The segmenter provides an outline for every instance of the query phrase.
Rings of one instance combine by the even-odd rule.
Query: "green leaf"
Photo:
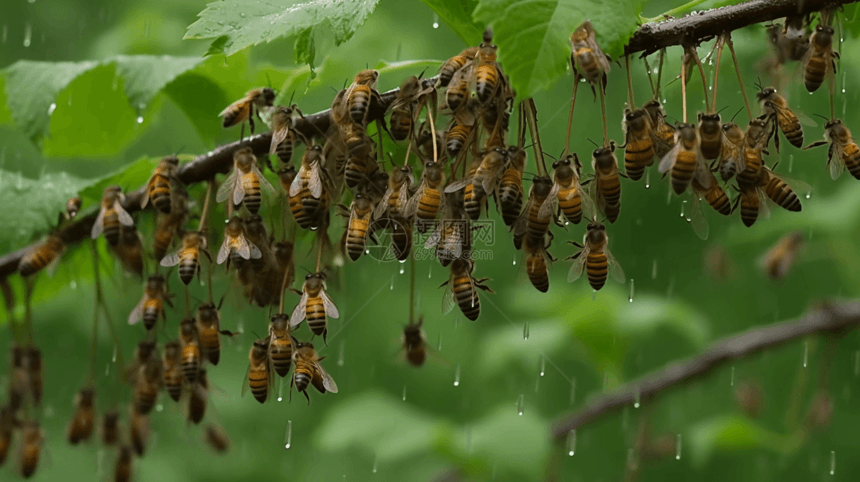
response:
[[[691,427],[688,439],[693,465],[700,467],[704,465],[715,451],[746,451],[758,449],[767,449],[777,452],[785,452],[795,445],[791,437],[770,431],[752,420],[738,415],[723,415],[702,421]]]
[[[325,23],[329,25],[334,34],[336,45],[340,45],[351,37],[374,9],[379,0],[311,0],[307,2],[295,4],[289,0],[274,0],[264,3],[258,1],[245,0],[238,2],[220,2],[210,3],[199,15],[199,19],[189,27],[184,39],[198,39],[217,38],[206,54],[215,51],[230,55],[246,47],[270,41],[282,37],[294,36]]]
[[[844,6],[844,11],[845,19],[842,23],[843,28],[851,33],[852,38],[857,38],[860,34],[860,9],[860,4],[856,3],[852,3],[852,4]]]
[[[312,28],[308,28],[299,33],[296,39],[294,48],[296,56],[296,62],[299,64],[306,64],[309,66],[311,74],[311,79],[316,76],[314,69],[315,53],[315,44]]]
[[[183,73],[194,68],[204,60],[198,57],[144,56],[117,56],[115,60],[118,75],[122,76],[125,81],[124,87],[126,95],[132,105],[140,109],[149,104],[158,92]]]
[[[223,134],[223,127],[217,119],[218,109],[228,105],[232,102],[218,84],[217,84],[208,76],[201,75],[195,72],[188,72],[179,76],[164,89],[165,94],[173,100],[195,127],[202,138],[208,141],[217,139]]]
[[[478,24],[472,21],[472,13],[478,5],[478,0],[422,0],[422,2],[432,9],[467,45],[477,45],[482,39],[483,28]]]
[[[630,336],[637,336],[654,330],[663,325],[667,326],[677,331],[691,342],[696,349],[704,347],[710,337],[710,325],[706,317],[689,305],[679,300],[669,301],[662,297],[651,295],[638,295],[635,303],[622,304],[617,324],[619,333]]]
[[[623,53],[623,47],[637,27],[638,16],[645,0],[618,0],[573,2],[569,0],[481,0],[473,15],[474,19],[486,23],[494,29],[494,43],[498,45],[498,59],[505,67],[505,71],[518,95],[522,98],[532,97],[537,93],[549,89],[565,75],[571,52],[569,38],[574,29],[588,18],[596,30],[598,43],[607,55],[618,57]]]
[[[539,416],[534,396],[526,396],[522,415],[518,414],[515,399],[509,404],[505,404],[492,411],[489,415],[471,425],[471,448],[476,455],[482,456],[501,473],[522,475],[524,480],[538,480],[551,447],[546,420]]]

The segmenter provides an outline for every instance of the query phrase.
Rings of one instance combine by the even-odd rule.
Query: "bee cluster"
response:
[[[784,178],[762,162],[772,140],[779,150],[779,131],[796,148],[804,144],[799,119],[775,88],[758,88],[762,114],[751,119],[746,131],[716,112],[716,74],[709,89],[695,46],[686,46],[680,77],[684,91],[684,122],[671,126],[659,98],[660,78],[653,87],[653,99],[636,109],[628,58],[628,104],[623,117],[625,173],[621,173],[606,124],[605,91],[611,63],[598,46],[593,27],[587,21],[571,35],[571,65],[575,75],[565,149],[548,171],[544,161],[535,105],[531,98],[515,104],[515,94],[497,58],[491,30],[484,33],[483,42],[445,61],[435,78],[408,77],[390,103],[377,90],[379,72],[365,69],[334,97],[325,130],[308,137],[298,126],[307,122],[298,106],[274,106],[275,92],[267,88],[253,90],[220,113],[225,127],[248,124],[253,135],[255,115],[266,114],[271,122],[271,143],[262,163],[276,175],[291,216],[282,215],[283,239],[275,241],[261,214],[266,193],[277,192],[264,176],[251,144],[242,142],[233,152],[233,169],[219,187],[210,179],[196,231],[188,228],[190,199],[176,174],[181,165],[174,155],[162,159],[142,193],[139,208],[154,207],[157,217],[151,252],[162,267],[175,267],[185,288],[185,313],[176,338],[159,346],[154,333],[167,325],[166,305],[173,306],[164,273],[148,275],[142,299],[127,318],[130,325],[142,321],[147,331],[123,377],[133,389],[126,436],[121,435],[119,411],[111,410],[100,417],[102,444],[117,448],[115,480],[129,480],[133,456],[143,456],[149,435],[149,416],[163,388],[174,401],[184,403],[187,420],[198,425],[205,416],[210,389],[206,367],[219,364],[221,337],[236,334],[220,328],[220,306],[212,295],[213,264],[225,264],[250,304],[279,308],[270,318],[267,335],[251,345],[245,386],[261,404],[268,399],[276,375],[287,378],[310,402],[309,385],[321,393],[338,391],[310,341],[299,341],[294,334],[305,319],[312,336],[327,338],[327,320],[340,315],[326,288],[326,275],[343,264],[347,256],[356,263],[383,234],[391,239],[385,256],[405,262],[414,252],[413,231],[428,235],[424,245],[450,273],[446,285],[444,312],[457,306],[470,321],[480,317],[480,291],[492,292],[485,279],[474,277],[473,235],[492,198],[522,257],[529,280],[540,292],[548,292],[552,227],[587,222],[587,231],[573,256],[568,282],[585,274],[594,290],[601,289],[609,276],[624,283],[624,271],[609,251],[605,221],[615,223],[621,212],[621,177],[640,181],[657,158],[674,194],[691,196],[691,221],[697,235],[708,236],[700,201],[726,216],[739,209],[744,225],[751,226],[771,201],[789,211],[800,211],[799,183]],[[0,414],[0,460],[4,459],[15,429],[21,429],[25,477],[34,473],[43,439],[37,421],[17,419],[23,404],[40,402],[42,365],[38,349],[15,346],[12,351],[10,399]],[[811,18],[786,19],[784,27],[769,31],[780,50],[779,62],[802,60],[806,87],[811,93],[834,75],[836,54],[832,49],[831,15],[825,11],[809,36]],[[107,187],[90,236],[102,236],[127,270],[144,276],[144,247],[120,187]],[[580,78],[589,82],[603,109],[604,140],[592,153],[592,174],[583,177],[579,156],[570,150],[570,127]],[[830,170],[834,179],[846,168],[860,180],[860,153],[847,128],[833,117],[825,125]],[[73,445],[91,438],[97,422],[92,384],[79,391],[66,439]],[[19,272],[27,277],[58,261],[66,246],[62,236],[54,233],[20,260]],[[316,268],[305,277],[300,291],[292,289],[295,277],[294,252],[299,228],[316,236]],[[713,98],[695,124],[686,122],[686,84],[695,64]],[[418,367],[424,363],[427,348],[420,321],[414,322],[404,328],[403,346],[407,361]],[[226,205],[227,217],[220,246],[213,259],[208,249],[211,232],[206,228],[213,199]],[[192,311],[187,286],[202,273],[201,257],[208,259],[209,299]],[[384,170],[382,131],[408,148],[403,164]],[[227,450],[230,441],[221,427],[208,425],[205,438],[219,453]],[[528,162],[526,135],[531,137],[536,172],[527,196],[522,183]],[[329,241],[332,207],[347,219],[339,243]],[[285,291],[292,290],[301,297],[291,313],[285,313]],[[735,179],[738,195],[732,202],[714,173],[727,183]],[[70,223],[82,206],[79,198],[69,201],[65,216]],[[725,45],[735,54],[727,33],[715,41],[718,61]],[[507,142],[515,107],[517,122],[514,143]],[[297,168],[293,158],[299,143],[305,146]],[[377,142],[367,132],[371,123],[376,123]],[[413,153],[422,172],[416,181]]]

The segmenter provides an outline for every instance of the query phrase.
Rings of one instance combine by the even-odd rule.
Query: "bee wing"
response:
[[[694,175],[698,183],[705,189],[709,189],[713,182],[717,182],[713,174],[708,167],[703,158],[697,158]]]
[[[560,187],[558,183],[554,183],[546,199],[545,199],[538,212],[538,217],[542,219],[547,217],[551,215],[555,204],[557,200],[557,195]]]
[[[119,220],[122,225],[129,226],[134,226],[134,221],[130,214],[124,209],[119,201],[115,201],[114,208],[118,214]]]
[[[448,185],[444,190],[445,193],[453,193],[458,191],[464,188],[473,181],[472,179],[467,177],[467,178],[456,181]]]
[[[511,229],[515,236],[520,236],[526,233],[528,216],[533,202],[533,199],[530,197],[519,217],[517,219]]]
[[[297,327],[305,319],[306,313],[306,307],[308,299],[308,295],[306,291],[303,291],[301,298],[299,302],[292,312],[290,319],[290,328],[293,329]]]
[[[236,242],[239,245],[235,249],[240,256],[246,260],[250,259],[251,255],[251,251],[250,246],[247,240],[244,236],[240,236]]]
[[[102,206],[96,220],[93,225],[91,232],[91,239],[97,239],[102,232],[103,228],[103,222],[106,209]]]
[[[578,190],[581,195],[583,216],[588,220],[594,220],[597,212],[597,209],[591,196],[586,192],[579,185]]]
[[[160,261],[160,265],[164,267],[170,267],[179,264],[180,258],[178,253],[172,253],[167,255]]]
[[[785,176],[774,172],[770,170],[769,174],[780,179],[784,182],[799,196],[803,194],[810,193],[812,189],[811,185],[803,181]]]
[[[693,229],[695,233],[700,239],[705,240],[708,238],[709,232],[709,227],[707,221],[704,216],[701,199],[702,195],[698,190],[692,188],[691,197],[691,210],[690,217]]]
[[[138,323],[143,317],[143,310],[146,299],[146,296],[144,296],[131,312],[128,318],[128,324],[132,325]]]
[[[240,204],[243,200],[245,196],[245,191],[244,186],[242,180],[243,175],[237,175],[234,180],[232,193],[233,197],[233,202],[234,206]]]
[[[447,314],[451,312],[457,304],[454,297],[453,286],[453,280],[449,278],[448,286],[446,288],[442,301],[442,310],[443,314]]]
[[[309,186],[308,186],[312,196],[317,199],[321,197],[322,191],[322,184],[320,176],[320,167],[319,163],[315,161],[312,165],[310,169]]]
[[[568,277],[567,278],[568,282],[573,282],[580,278],[584,272],[586,258],[590,250],[588,243],[585,243],[583,248],[580,252],[579,256],[575,260],[568,273]]]
[[[658,172],[664,174],[670,170],[674,165],[677,158],[677,154],[682,146],[677,142],[672,148],[662,159],[658,167]]]
[[[260,187],[264,190],[270,193],[276,193],[275,188],[271,184],[265,177],[257,165],[253,163],[251,170],[257,175],[259,182]]]
[[[405,182],[401,187],[398,194],[398,204],[402,210],[404,206],[405,207],[408,201],[408,186]]]
[[[333,379],[318,362],[315,362],[316,375],[317,373],[322,381],[322,386],[328,391],[333,393],[337,393],[338,391],[337,385]]]
[[[756,194],[759,198],[759,212],[758,214],[760,218],[765,218],[765,219],[770,217],[770,205],[775,203],[768,198],[762,189],[757,187],[756,189]]]
[[[221,264],[226,261],[228,257],[231,250],[231,238],[226,235],[219,249],[216,259],[216,264]]]
[[[235,167],[233,170],[231,170],[224,182],[220,185],[216,195],[216,202],[220,203],[226,201],[230,196],[232,192],[234,183],[237,176]]]
[[[290,127],[285,127],[283,128],[274,130],[272,133],[272,139],[270,145],[270,149],[269,153],[270,155],[275,153],[277,148],[287,137],[290,131]]]
[[[320,290],[320,295],[323,300],[324,305],[327,316],[331,318],[339,318],[339,313],[336,307],[330,298],[324,290]]]
[[[426,185],[426,183],[422,180],[416,193],[406,202],[404,210],[404,214],[406,218],[410,218],[414,216],[417,211],[418,203],[424,192]]]
[[[385,193],[382,199],[376,206],[373,213],[375,218],[381,218],[386,211],[389,205],[389,201],[391,196],[393,192],[389,187]]]
[[[437,245],[441,238],[442,227],[446,221],[442,219],[442,222],[438,223],[433,231],[427,239],[424,246],[425,249],[429,249]]]
[[[249,247],[250,257],[250,259],[259,259],[263,256],[261,251],[255,244],[251,242],[246,240],[247,243]]]
[[[250,361],[246,370],[242,384],[241,395],[239,396],[244,397],[245,395],[248,391],[250,387],[250,370],[251,366]]]
[[[831,178],[834,180],[841,176],[845,169],[845,164],[843,160],[844,150],[840,144],[833,142],[829,150],[829,155],[828,162],[830,169]]]
[[[140,204],[140,208],[143,209],[148,205],[149,199],[149,190],[151,185],[153,181],[153,178],[150,178],[150,179],[145,186],[144,189],[143,195]]]
[[[620,265],[611,253],[608,248],[604,248],[604,254],[606,255],[609,267],[609,275],[616,281],[623,284],[626,283],[626,278],[623,270]]]

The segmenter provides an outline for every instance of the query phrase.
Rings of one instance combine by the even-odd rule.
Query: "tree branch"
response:
[[[772,347],[816,333],[839,333],[860,326],[860,300],[820,306],[798,320],[779,323],[755,329],[717,341],[701,354],[684,360],[673,362],[662,370],[626,384],[609,393],[594,397],[581,409],[551,424],[550,431],[555,439],[564,440],[571,431],[593,422],[602,417],[632,405],[637,401],[643,402],[654,398],[662,392],[706,375],[722,365]]]

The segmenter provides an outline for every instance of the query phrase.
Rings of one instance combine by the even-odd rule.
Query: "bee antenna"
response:
[[[557,161],[559,159],[546,152],[543,152],[544,155],[548,156],[552,159]]]
[[[267,83],[269,88],[272,88],[272,85],[268,72],[266,72]]]
[[[832,120],[822,115],[815,113],[813,115],[817,116],[827,121],[828,121]]]
[[[421,72],[417,78],[420,80],[422,78],[428,67],[425,67],[425,69],[421,71]]]
[[[727,108],[728,108],[728,106],[724,106],[724,107],[717,111],[716,113],[718,114]]]
[[[342,89],[345,89],[348,81],[348,79],[345,79],[343,85]]]
[[[753,84],[761,91],[762,90],[764,90],[762,86],[760,77],[758,77],[758,81]]]
[[[335,88],[332,86],[328,86],[336,93],[340,92]]]
[[[731,122],[733,122],[736,117],[744,108],[745,107],[740,107],[737,112],[733,115],[730,121]]]
[[[590,142],[596,147],[600,148],[602,146],[600,146],[595,142],[591,139],[589,138],[586,139]]]
[[[292,106],[293,104],[293,100],[295,92],[295,90],[294,90],[291,95],[290,100],[288,104],[288,105]]]
[[[251,330],[251,333],[254,334],[257,339],[261,339],[261,337],[253,330]]]

